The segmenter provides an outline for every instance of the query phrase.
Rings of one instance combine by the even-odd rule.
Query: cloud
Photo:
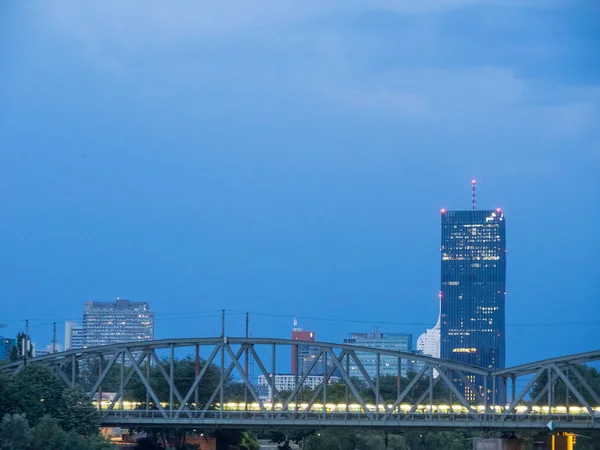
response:
[[[39,19],[51,34],[79,43],[83,60],[98,70],[124,72],[134,79],[146,78],[150,85],[153,79],[167,85],[237,92],[236,102],[259,91],[263,102],[285,95],[290,104],[308,101],[339,115],[363,115],[410,123],[425,121],[431,125],[466,133],[474,129],[536,134],[546,139],[569,139],[593,132],[593,124],[599,120],[600,89],[594,86],[576,87],[564,82],[549,83],[531,75],[523,76],[517,60],[494,64],[486,63],[487,47],[475,36],[457,36],[440,27],[435,17],[448,11],[493,6],[519,9],[560,6],[560,2],[513,0],[345,0],[327,0],[300,2],[289,0],[267,0],[252,2],[239,0],[162,2],[156,1],[101,2],[54,0],[39,9]],[[377,28],[377,22],[368,27],[356,27],[356,21],[373,10],[387,16],[410,15],[410,19],[402,21],[392,30]],[[478,58],[461,61],[452,52],[467,45]],[[530,52],[535,53],[535,43],[524,42]],[[546,42],[542,48],[547,58],[549,46]],[[442,51],[447,59],[437,57]]]

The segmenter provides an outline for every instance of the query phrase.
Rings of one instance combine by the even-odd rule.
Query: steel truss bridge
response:
[[[585,429],[600,429],[600,392],[594,390],[580,372],[580,365],[600,360],[600,350],[545,360],[494,371],[410,353],[340,344],[261,338],[218,337],[214,338],[182,338],[118,344],[56,353],[0,366],[0,370],[16,374],[28,364],[48,365],[68,387],[84,387],[92,398],[98,398],[102,426],[155,426],[251,428],[256,427],[333,427],[393,429],[427,428],[432,429],[471,429],[494,430],[545,429],[547,422],[554,421],[558,431],[575,431]],[[294,375],[294,390],[279,392],[274,381],[279,360],[285,359],[286,368],[292,354],[299,358],[299,346],[310,345],[316,354],[304,373]],[[397,385],[391,399],[389,390],[382,392],[381,358],[389,365],[390,357],[397,362]],[[266,402],[249,378],[248,365],[253,365],[265,379],[273,399]],[[191,355],[185,362],[194,367],[192,375],[184,380],[176,370],[176,353]],[[241,379],[244,402],[231,402],[227,391],[234,375]],[[327,398],[334,375],[343,386],[344,401],[333,403]],[[320,374],[325,379],[306,396],[302,388],[309,375]],[[131,401],[130,386],[135,379],[147,398],[145,402]],[[104,401],[103,389],[111,376],[115,392],[110,399]],[[412,361],[417,371],[402,379],[402,368],[405,361]],[[433,394],[441,390],[449,397],[443,404]],[[376,374],[369,375],[365,365],[366,360],[375,365]],[[208,400],[199,401],[199,389],[210,392]],[[560,399],[556,388],[559,384],[564,391]],[[158,382],[163,383],[163,390],[157,387]]]

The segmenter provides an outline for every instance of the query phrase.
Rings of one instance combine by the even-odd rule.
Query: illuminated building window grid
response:
[[[504,367],[504,313],[506,253],[505,244],[505,222],[502,214],[490,211],[458,211],[442,215],[442,233],[441,254],[442,272],[441,283],[442,311],[441,356],[458,362],[494,369]],[[477,390],[481,392],[483,380],[477,377],[474,381]],[[475,395],[469,391],[468,396]]]

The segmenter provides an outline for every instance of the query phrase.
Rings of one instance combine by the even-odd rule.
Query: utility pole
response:
[[[53,334],[52,349],[52,353],[55,353],[56,351],[56,322],[53,322]]]
[[[224,389],[225,367],[224,369],[225,361],[225,346],[226,342],[225,331],[225,311],[223,308],[222,313],[222,333],[221,333],[223,341],[221,344],[221,356],[220,379],[220,417],[223,418],[224,404]]]
[[[248,348],[246,348],[245,353],[245,372],[246,378],[248,378],[249,352]],[[245,382],[244,384],[244,409],[247,410],[248,408],[248,388]],[[246,311],[245,330],[245,337],[247,341],[249,332],[249,315]]]
[[[30,320],[26,319],[25,330],[25,340],[23,348],[24,348],[24,364],[26,365],[28,361],[29,345],[29,321]]]

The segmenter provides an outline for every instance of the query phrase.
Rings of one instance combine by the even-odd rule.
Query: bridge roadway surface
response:
[[[499,414],[443,414],[437,413],[405,418],[403,414],[385,418],[385,414],[365,414],[286,412],[282,414],[277,412],[271,413],[235,411],[158,411],[102,411],[101,426],[110,427],[171,427],[197,428],[205,427],[249,429],[254,428],[341,428],[391,429],[395,430],[410,429],[456,430],[460,429],[510,431],[547,429],[547,424],[551,421],[555,422],[557,431],[580,431],[594,429],[600,430],[600,417],[596,418],[578,415],[542,414],[514,414],[506,416]]]
[[[292,393],[280,392],[276,386],[276,367],[289,366],[289,354],[299,355],[299,347],[308,343],[295,340],[220,336],[181,338],[120,343],[84,349],[76,349],[1,365],[0,371],[17,374],[29,363],[49,366],[68,387],[85,387],[90,398],[101,397],[109,373],[119,380],[115,395],[101,411],[101,423],[106,426],[179,426],[192,427],[209,426],[250,428],[257,427],[303,427],[479,429],[505,430],[526,429],[544,429],[549,421],[555,421],[558,431],[600,429],[600,392],[584,378],[581,365],[600,362],[600,350],[548,359],[497,370],[488,369],[412,353],[325,342],[309,342],[315,357],[302,374],[296,374]],[[243,384],[245,400],[258,404],[257,410],[229,410],[225,409],[227,384],[236,374]],[[328,405],[328,385],[334,375],[345,387],[345,411],[329,411],[319,405]],[[142,383],[149,409],[124,410],[128,386],[133,379]],[[248,377],[248,363],[256,367],[281,409],[270,408],[259,397],[257,388]],[[391,398],[379,388],[382,377],[390,375],[388,367],[393,367],[391,375],[405,381],[407,360],[414,364],[415,370]],[[299,392],[312,374],[323,378],[303,410],[297,410]],[[196,356],[187,361],[196,368],[192,379],[178,380],[175,352]],[[435,410],[434,391],[438,384],[449,394],[448,403],[453,410]],[[150,367],[159,370],[153,374],[166,384],[166,389],[156,390],[156,381],[150,378]],[[199,403],[198,390],[207,386],[212,393],[206,401]],[[91,374],[84,370],[91,361],[96,362],[100,372]],[[375,373],[368,373],[365,360],[375,362]],[[554,392],[559,384],[566,393],[558,399]],[[202,410],[190,408],[189,404],[204,405]],[[207,374],[209,366],[213,368],[211,382]],[[356,410],[348,409],[350,401],[358,406]],[[411,405],[404,409],[412,394]]]

